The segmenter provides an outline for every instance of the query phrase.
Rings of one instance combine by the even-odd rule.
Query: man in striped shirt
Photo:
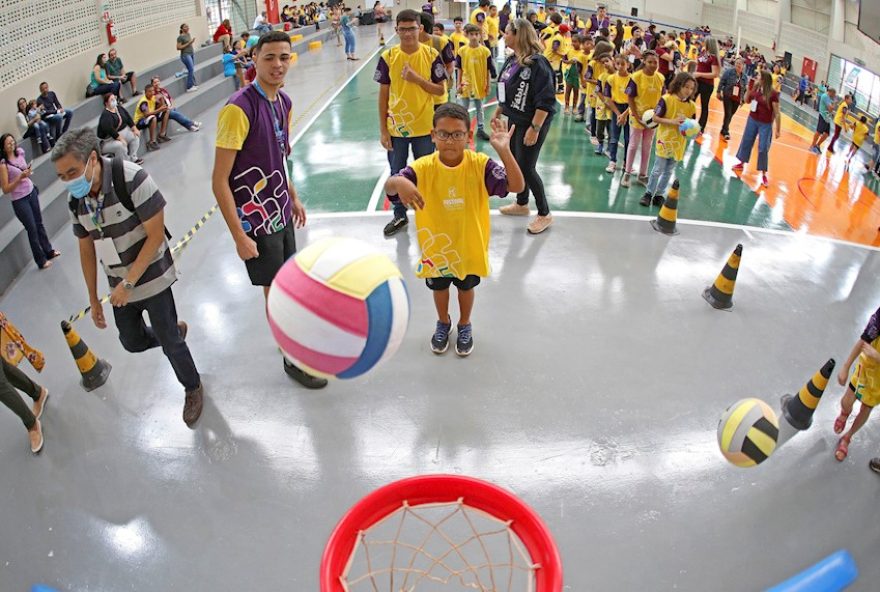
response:
[[[107,326],[97,288],[97,259],[101,259],[112,292],[110,298],[121,343],[128,352],[139,352],[161,346],[185,392],[183,419],[192,428],[201,413],[203,393],[200,377],[185,340],[188,325],[178,322],[174,298],[171,289],[177,278],[170,249],[166,241],[163,210],[166,203],[156,184],[144,169],[129,161],[123,161],[124,178],[133,211],[117,196],[111,161],[101,156],[98,139],[92,129],[80,128],[65,133],[57,142],[51,157],[59,177],[64,183],[70,195],[73,232],[78,239],[82,269],[89,295],[92,320],[101,330]],[[143,313],[148,313],[152,327],[145,324]]]

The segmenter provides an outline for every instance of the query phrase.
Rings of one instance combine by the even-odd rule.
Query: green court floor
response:
[[[334,212],[365,211],[380,178],[388,167],[386,154],[379,144],[377,113],[378,84],[372,79],[378,57],[374,57],[329,104],[293,147],[294,177],[299,193],[311,212]],[[642,187],[634,183],[629,189],[620,187],[620,174],[606,174],[607,158],[593,155],[593,148],[583,130],[584,126],[560,114],[556,116],[542,152],[539,167],[552,209],[562,211],[632,214],[655,214],[656,210],[638,206]],[[789,229],[780,212],[775,212],[748,187],[735,177],[725,174],[709,148],[692,143],[677,174],[681,183],[679,213],[682,218],[782,229]],[[503,200],[493,200],[493,206],[502,205]],[[384,202],[380,198],[376,207],[382,208]],[[489,107],[486,111],[487,117],[493,108]]]

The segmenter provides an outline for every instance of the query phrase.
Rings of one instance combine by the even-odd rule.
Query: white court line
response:
[[[305,124],[301,128],[290,142],[291,149],[295,145],[321,114],[328,108],[330,104],[343,90],[361,71],[365,67],[366,67],[375,56],[386,48],[385,46],[379,46],[364,59],[362,63],[336,90]],[[386,44],[397,35],[395,34],[390,37],[386,40]]]
[[[808,234],[803,231],[796,231],[740,225],[730,223],[683,219],[678,219],[677,222],[684,225],[712,227],[741,231],[752,239],[751,232],[790,237],[800,239],[813,239],[873,251],[880,251],[880,247],[871,246],[835,238]],[[621,220],[644,222],[652,220],[657,217],[644,215],[594,212],[571,212],[553,211],[554,218],[587,218]],[[317,213],[308,215],[310,220],[386,216],[388,212],[380,211],[354,211],[349,212]],[[491,212],[491,216],[502,216],[496,209]]]

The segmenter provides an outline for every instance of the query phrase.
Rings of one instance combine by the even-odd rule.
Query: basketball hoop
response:
[[[449,475],[431,475],[410,478],[391,483],[369,494],[351,508],[335,528],[325,548],[320,570],[320,592],[415,592],[438,590],[442,588],[476,590],[480,592],[562,592],[562,569],[561,560],[551,534],[538,514],[513,494],[492,484],[474,478]]]

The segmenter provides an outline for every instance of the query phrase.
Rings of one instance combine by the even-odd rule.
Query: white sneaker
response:
[[[606,167],[605,171],[609,173],[614,173],[616,169],[616,163],[612,162],[609,162],[608,166]]]
[[[193,86],[191,87],[184,92],[190,93],[188,92],[193,92],[197,91],[199,87],[197,86]]]
[[[194,132],[198,132],[202,124],[198,121],[194,121],[189,131]]]
[[[597,146],[599,143],[598,139],[594,136],[593,137],[592,135],[591,140],[592,145]]]

